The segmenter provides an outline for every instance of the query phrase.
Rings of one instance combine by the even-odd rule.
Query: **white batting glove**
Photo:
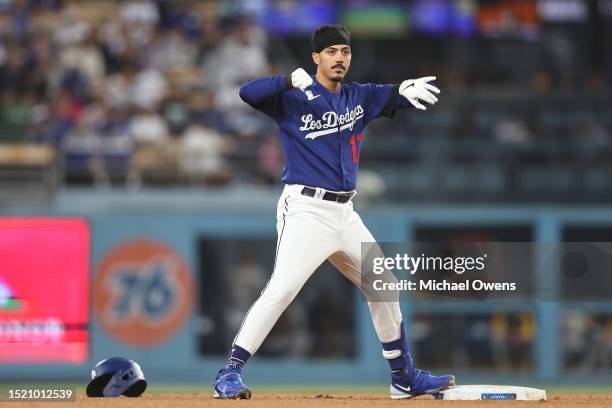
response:
[[[405,80],[400,85],[399,94],[406,98],[415,108],[422,110],[428,110],[419,100],[429,103],[430,105],[434,105],[438,100],[436,96],[432,92],[439,94],[441,90],[428,83],[435,80],[436,76],[432,76],[415,79]]]
[[[303,91],[305,90],[313,84],[313,80],[309,74],[302,68],[299,68],[291,73],[291,82],[293,87],[299,89]]]

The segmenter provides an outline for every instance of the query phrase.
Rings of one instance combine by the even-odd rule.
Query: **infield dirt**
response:
[[[107,407],[118,408],[149,408],[184,407],[188,408],[217,407],[265,408],[284,407],[294,408],[337,407],[349,408],[354,407],[391,407],[396,408],[404,406],[412,408],[483,407],[501,407],[533,405],[549,408],[594,407],[612,407],[612,395],[550,394],[547,401],[438,401],[426,396],[420,397],[410,400],[390,400],[388,394],[382,393],[309,393],[305,392],[257,393],[249,400],[216,400],[207,392],[151,392],[137,398],[88,398],[82,394],[78,395],[76,402],[64,403],[41,403],[31,404],[25,403],[15,404],[19,407],[48,407],[93,408]]]

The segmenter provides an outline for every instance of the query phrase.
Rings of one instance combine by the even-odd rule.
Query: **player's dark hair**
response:
[[[332,25],[329,24],[318,27],[312,34],[311,41],[313,52],[318,53],[322,51],[326,48],[333,45],[344,44],[350,46],[350,33],[345,26],[336,24]]]

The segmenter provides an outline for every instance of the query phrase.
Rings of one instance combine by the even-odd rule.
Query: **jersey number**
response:
[[[352,149],[352,162],[355,163],[359,163],[360,152],[360,148],[358,148],[357,143],[362,141],[363,137],[360,133],[359,135],[355,135],[351,136],[350,141],[350,142]]]

